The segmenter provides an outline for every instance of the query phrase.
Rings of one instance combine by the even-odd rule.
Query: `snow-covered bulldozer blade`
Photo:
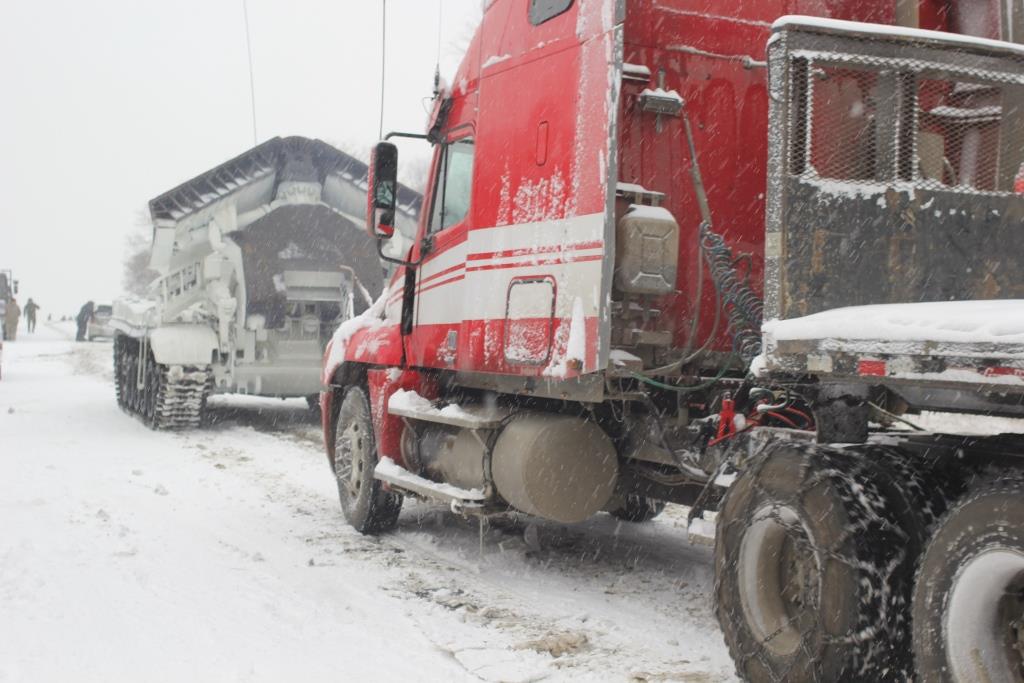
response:
[[[365,202],[365,164],[318,140],[290,136],[269,141],[165,193],[149,202],[154,231],[150,267],[160,275],[151,285],[149,301],[123,300],[115,302],[112,324],[118,332],[113,347],[118,404],[154,428],[185,428],[201,425],[208,395],[215,392],[280,397],[312,397],[320,391],[320,366],[325,345],[340,322],[362,311],[382,289],[384,271],[374,243],[366,234],[361,216]],[[420,195],[402,188],[398,221],[414,222],[420,203]]]

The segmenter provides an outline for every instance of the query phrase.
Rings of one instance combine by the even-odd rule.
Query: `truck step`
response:
[[[482,508],[485,498],[483,492],[475,489],[471,490],[464,489],[448,484],[434,482],[413,473],[397,465],[392,459],[385,457],[378,462],[374,472],[374,478],[389,484],[394,488],[414,494],[418,496],[451,504],[453,508],[464,510]]]
[[[387,411],[392,415],[468,429],[499,429],[511,415],[510,409],[494,406],[472,405],[449,405],[438,409],[432,402],[415,392],[400,389],[390,397]]]

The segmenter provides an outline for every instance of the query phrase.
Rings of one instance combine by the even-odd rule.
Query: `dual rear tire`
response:
[[[844,449],[778,443],[754,460],[730,489],[719,513],[716,543],[716,610],[739,674],[748,681],[920,681],[924,683],[972,683],[980,681],[1024,683],[1024,478],[1020,473],[978,479],[960,496],[968,473],[917,463],[905,454],[873,445]]]
[[[884,452],[859,452],[782,442],[771,447],[745,470],[728,492],[718,517],[715,560],[717,615],[739,674],[748,681],[892,681],[912,679],[910,622],[907,617],[915,565],[929,525],[938,510],[928,502],[909,494],[904,478],[921,476],[889,461]]]
[[[978,681],[1017,683],[1024,681],[1024,478],[982,478],[953,508],[939,525],[921,560],[913,596],[913,643],[919,680],[923,683],[962,683]]]

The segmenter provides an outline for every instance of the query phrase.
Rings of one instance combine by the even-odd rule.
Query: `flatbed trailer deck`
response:
[[[956,412],[979,412],[1010,417],[1024,417],[1024,300],[993,300],[873,305],[841,308],[794,319],[772,321],[764,325],[765,351],[756,364],[758,372],[805,382],[853,384],[883,388],[902,397],[909,405],[921,409]]]

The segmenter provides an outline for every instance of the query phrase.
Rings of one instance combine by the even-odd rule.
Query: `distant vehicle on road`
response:
[[[100,337],[113,338],[115,334],[115,330],[110,324],[110,320],[113,312],[112,305],[106,304],[96,306],[92,317],[87,324],[86,333],[86,340],[91,341]]]

